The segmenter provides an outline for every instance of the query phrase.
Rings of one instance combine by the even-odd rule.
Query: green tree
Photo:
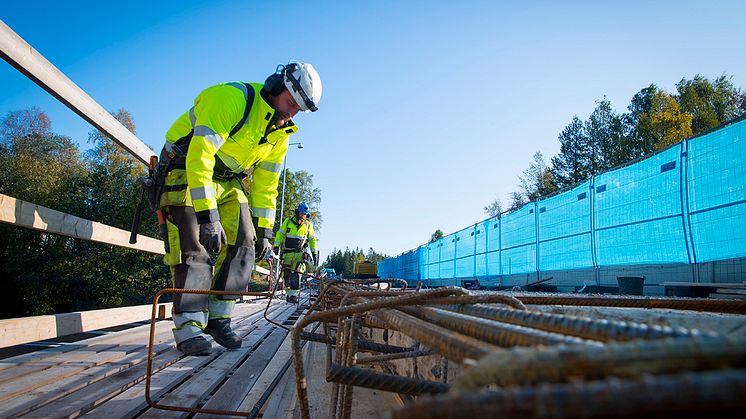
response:
[[[698,73],[691,81],[683,78],[676,85],[678,93],[677,100],[683,112],[687,112],[692,115],[691,129],[693,134],[697,134],[713,128],[737,116],[743,111],[742,104],[742,93],[732,84],[732,76],[722,75],[712,82]]]
[[[511,200],[510,204],[508,208],[508,213],[519,209],[523,207],[527,202],[524,197],[520,192],[512,192],[510,195],[510,200]]]
[[[581,182],[588,178],[591,173],[589,166],[589,155],[591,151],[588,137],[583,122],[575,115],[572,120],[562,131],[559,136],[560,144],[560,151],[558,155],[552,158],[552,172],[558,186],[562,188],[572,186]]]
[[[283,175],[287,177],[285,184],[285,190],[283,216],[288,217],[292,215],[295,209],[301,202],[305,202],[310,208],[312,213],[310,218],[313,223],[315,231],[321,230],[323,218],[319,208],[321,201],[321,190],[313,185],[313,175],[305,171],[300,171],[294,172],[287,170],[281,175],[278,187],[277,210],[275,219],[274,230],[277,231],[283,220],[280,220],[280,208],[282,201]]]
[[[679,105],[673,97],[664,91],[658,91],[653,97],[649,111],[641,113],[638,123],[638,131],[643,133],[644,137],[653,144],[654,149],[661,149],[678,142],[692,135],[692,115],[686,112],[682,111]]]
[[[533,160],[527,169],[523,172],[523,176],[519,176],[519,184],[524,196],[528,201],[532,201],[555,192],[558,188],[555,181],[552,173],[545,163],[542,153],[537,151],[533,156]]]
[[[436,229],[436,231],[432,234],[430,239],[429,242],[432,243],[444,237],[444,234],[442,230],[440,229]]]
[[[640,126],[640,121],[643,116],[650,114],[653,104],[654,97],[662,91],[655,84],[651,84],[634,95],[628,107],[629,113],[624,115],[626,125],[629,129],[627,146],[629,154],[629,160],[637,158],[655,151],[656,138],[652,133]]]
[[[487,214],[489,218],[500,218],[503,212],[503,208],[499,198],[500,197],[496,197],[492,202],[483,208],[484,212]]]
[[[605,98],[598,102],[596,107],[585,124],[585,128],[588,138],[589,147],[588,162],[590,175],[595,175],[615,166],[626,162],[626,158],[623,120],[621,116],[612,110],[610,101]]]
[[[160,262],[160,257],[136,251],[10,226],[0,226],[0,256],[5,262],[0,268],[0,273],[6,280],[6,291],[13,303],[0,307],[0,316],[11,317],[147,303],[155,292],[167,283],[168,271]],[[133,159],[117,149],[112,142],[95,131],[90,134],[95,147],[83,157],[69,138],[52,133],[48,117],[37,109],[9,113],[1,122],[0,192],[67,213],[122,228],[128,229],[135,203],[134,198],[139,192],[134,174],[143,172],[137,163],[126,163]],[[143,231],[156,232],[155,217],[151,215],[152,222],[145,221]],[[126,112],[120,111],[116,117],[126,123]]]

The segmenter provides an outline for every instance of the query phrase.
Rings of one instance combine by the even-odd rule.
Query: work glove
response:
[[[214,252],[220,251],[221,247],[227,244],[227,236],[219,221],[203,223],[199,225],[199,242],[204,246],[207,251]]]
[[[272,246],[268,238],[261,238],[256,241],[255,248],[255,261],[259,261],[271,256]]]

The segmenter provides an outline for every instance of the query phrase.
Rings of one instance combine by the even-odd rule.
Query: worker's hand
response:
[[[219,221],[203,223],[199,225],[199,242],[204,246],[207,251],[216,252],[220,251],[221,247],[227,243],[227,236]]]
[[[259,261],[265,259],[269,255],[271,255],[272,246],[268,238],[261,238],[263,239],[258,239],[255,245],[255,261]]]

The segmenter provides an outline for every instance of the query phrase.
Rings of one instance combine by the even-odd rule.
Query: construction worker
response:
[[[310,220],[310,208],[302,201],[294,211],[294,215],[285,219],[275,236],[273,252],[278,253],[282,248],[282,275],[289,288],[287,292],[287,302],[294,303],[298,301],[300,294],[301,273],[305,272],[307,265],[312,259],[314,267],[318,265],[318,254],[316,250],[316,240],[313,226]]]
[[[256,261],[266,257],[271,250],[278,181],[291,134],[298,130],[292,119],[300,111],[315,112],[323,89],[319,76],[312,64],[292,62],[280,67],[263,83],[228,82],[207,88],[196,97],[193,107],[179,117],[167,133],[157,172],[164,174],[159,192],[159,205],[167,219],[168,249],[163,261],[170,267],[175,288],[245,292]],[[241,348],[241,338],[230,328],[230,320],[237,296],[212,296],[192,294],[175,294],[173,308],[174,334],[178,349],[187,355],[209,355],[212,346],[201,334],[210,334],[217,343],[229,349]],[[251,192],[244,191],[242,181],[250,173],[251,177]],[[209,252],[218,252],[214,268]]]

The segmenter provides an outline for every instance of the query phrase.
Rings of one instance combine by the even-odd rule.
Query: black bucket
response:
[[[620,295],[643,295],[643,289],[644,277],[617,277]]]

